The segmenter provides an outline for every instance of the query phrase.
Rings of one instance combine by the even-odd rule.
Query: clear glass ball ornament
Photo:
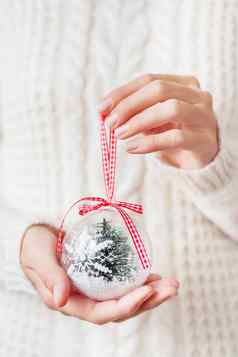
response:
[[[80,292],[93,299],[101,301],[120,297],[137,287],[141,286],[146,280],[150,272],[150,268],[143,268],[129,232],[121,216],[115,209],[108,207],[89,213],[67,231],[62,246],[61,263],[73,284]],[[130,216],[133,220],[140,235],[148,255],[151,263],[151,245],[148,236],[142,227],[136,214],[130,212]]]

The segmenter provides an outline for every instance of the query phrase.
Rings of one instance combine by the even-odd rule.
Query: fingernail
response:
[[[104,100],[98,105],[98,109],[100,113],[104,115],[104,116],[108,114],[112,106],[112,100],[109,98],[108,98]]]
[[[115,133],[116,137],[120,138],[118,139],[123,138],[124,134],[128,131],[128,127],[127,125],[123,125],[115,129]]]
[[[161,284],[161,281],[159,281],[153,285],[156,286],[160,286],[158,287],[162,286],[167,288],[170,287],[178,289],[180,286],[179,282],[177,280],[173,279],[167,279],[169,280],[164,280]]]
[[[136,151],[138,147],[138,144],[136,140],[134,140],[127,143],[127,151]]]
[[[178,297],[178,292],[175,293],[170,296],[170,299],[176,299],[174,298]]]
[[[176,287],[174,288],[179,288],[180,284],[176,279],[170,278],[172,279],[168,279],[168,285],[171,286]]]
[[[53,295],[56,306],[59,306],[61,302],[64,291],[64,286],[61,284],[57,284],[59,285],[54,286],[53,293]]]
[[[106,121],[106,124],[109,126],[107,127],[113,128],[115,125],[118,119],[118,114],[116,113],[111,113],[113,114],[109,115]]]
[[[168,286],[173,286],[171,287],[179,288],[180,285],[178,281],[174,279],[170,279],[168,282]]]
[[[159,296],[167,296],[172,297],[176,295],[177,295],[177,290],[176,288],[171,286],[172,287],[164,286],[159,286],[156,288],[157,292],[161,295]]]

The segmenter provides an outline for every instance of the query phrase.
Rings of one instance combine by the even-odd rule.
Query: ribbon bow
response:
[[[104,177],[107,199],[100,197],[84,197],[73,203],[66,212],[61,222],[57,242],[57,257],[61,254],[64,235],[63,227],[66,217],[74,206],[78,205],[79,214],[83,216],[92,211],[108,206],[114,207],[120,214],[129,232],[138,255],[143,268],[146,269],[150,267],[150,261],[142,240],[138,231],[134,223],[129,215],[126,211],[126,209],[142,214],[144,212],[141,204],[112,200],[113,198],[115,183],[116,155],[116,151],[117,141],[113,130],[109,129],[109,145],[107,140],[107,136],[103,114],[100,118],[100,134],[102,154],[102,160]],[[96,202],[96,204],[79,204],[83,201],[92,202]]]

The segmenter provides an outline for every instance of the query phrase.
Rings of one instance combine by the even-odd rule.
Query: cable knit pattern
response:
[[[67,356],[95,357],[99,354],[105,357],[157,357],[236,357],[238,352],[238,277],[238,203],[237,107],[238,79],[238,5],[236,0],[169,0],[165,1],[147,0],[130,1],[124,0],[56,0],[1,0],[0,20],[0,71],[0,219],[2,226],[0,237],[0,356],[17,357]],[[120,324],[111,324],[99,327],[49,310],[43,305],[30,283],[25,279],[18,262],[20,238],[27,225],[36,222],[48,222],[57,225],[62,214],[71,202],[83,195],[104,194],[104,185],[101,168],[96,106],[99,99],[109,89],[146,72],[182,73],[195,74],[200,80],[201,86],[213,94],[215,109],[220,129],[221,149],[216,159],[204,169],[187,171],[171,167],[159,161],[156,155],[136,156],[126,154],[123,143],[119,145],[116,190],[116,199],[142,202],[145,208],[144,223],[152,240],[154,270],[164,276],[175,275],[182,283],[179,297],[155,310]]]

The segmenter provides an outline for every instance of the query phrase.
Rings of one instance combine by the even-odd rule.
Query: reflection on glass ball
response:
[[[119,213],[114,208],[104,208],[88,214],[71,228],[66,233],[63,243],[61,261],[63,268],[65,269],[73,284],[80,292],[95,300],[105,300],[119,297],[144,283],[150,273],[150,269],[143,269],[135,248],[132,239],[124,222]],[[147,235],[138,225],[138,221],[131,216],[141,236],[149,256],[150,256],[149,245],[149,241]]]

